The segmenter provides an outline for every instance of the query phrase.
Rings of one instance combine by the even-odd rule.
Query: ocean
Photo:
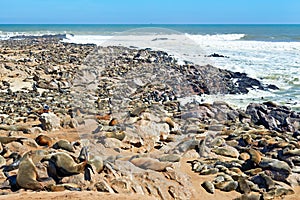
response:
[[[300,25],[172,25],[157,25],[153,24],[141,25],[119,25],[114,25],[0,25],[0,39],[4,40],[13,36],[22,35],[67,34],[63,42],[82,43],[92,43],[105,46],[112,45],[119,45],[142,48],[151,48],[157,50],[163,50],[177,58],[179,62],[190,61],[201,65],[208,64],[224,69],[246,73],[251,77],[259,80],[265,84],[273,84],[279,87],[279,90],[262,91],[254,89],[245,95],[226,95],[202,96],[201,99],[207,101],[223,100],[227,101],[234,106],[245,108],[250,102],[256,102],[273,101],[279,104],[286,105],[300,111]],[[206,57],[214,53],[225,56],[223,57]]]

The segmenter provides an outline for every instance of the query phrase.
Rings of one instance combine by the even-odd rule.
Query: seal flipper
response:
[[[91,170],[94,175],[95,173],[91,165],[87,163],[84,170],[84,180],[91,181]]]

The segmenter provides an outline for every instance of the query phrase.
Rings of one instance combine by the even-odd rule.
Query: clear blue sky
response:
[[[65,24],[72,23],[121,24],[147,24],[151,23],[156,24],[178,24],[185,23],[208,24],[215,23],[220,24],[237,23],[241,24],[248,23],[300,23],[300,0],[204,0],[124,0],[1,0],[0,5],[0,24],[19,23],[46,23],[44,24],[55,23]]]

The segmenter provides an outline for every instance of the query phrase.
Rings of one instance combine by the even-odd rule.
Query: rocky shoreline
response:
[[[219,191],[228,192],[236,192],[232,199],[264,199],[283,198],[288,195],[295,195],[294,188],[300,184],[300,157],[299,134],[300,114],[285,106],[279,106],[272,102],[266,102],[262,104],[250,103],[246,110],[235,109],[222,100],[211,104],[193,101],[191,94],[197,96],[215,94],[246,94],[252,89],[266,90],[278,88],[273,85],[264,85],[259,81],[244,74],[216,68],[210,65],[200,66],[187,62],[183,65],[179,65],[176,59],[164,52],[150,49],[137,49],[118,46],[106,47],[97,47],[92,44],[74,44],[61,42],[63,35],[17,38],[0,42],[0,138],[1,194],[6,195],[28,191],[91,191],[115,194],[137,194],[160,199],[197,199],[197,191],[204,190],[213,198]],[[195,175],[205,178],[195,187],[191,180]],[[191,176],[180,169],[188,164]]]

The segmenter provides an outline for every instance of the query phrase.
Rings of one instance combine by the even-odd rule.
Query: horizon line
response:
[[[300,25],[300,23],[0,23],[0,25]]]

